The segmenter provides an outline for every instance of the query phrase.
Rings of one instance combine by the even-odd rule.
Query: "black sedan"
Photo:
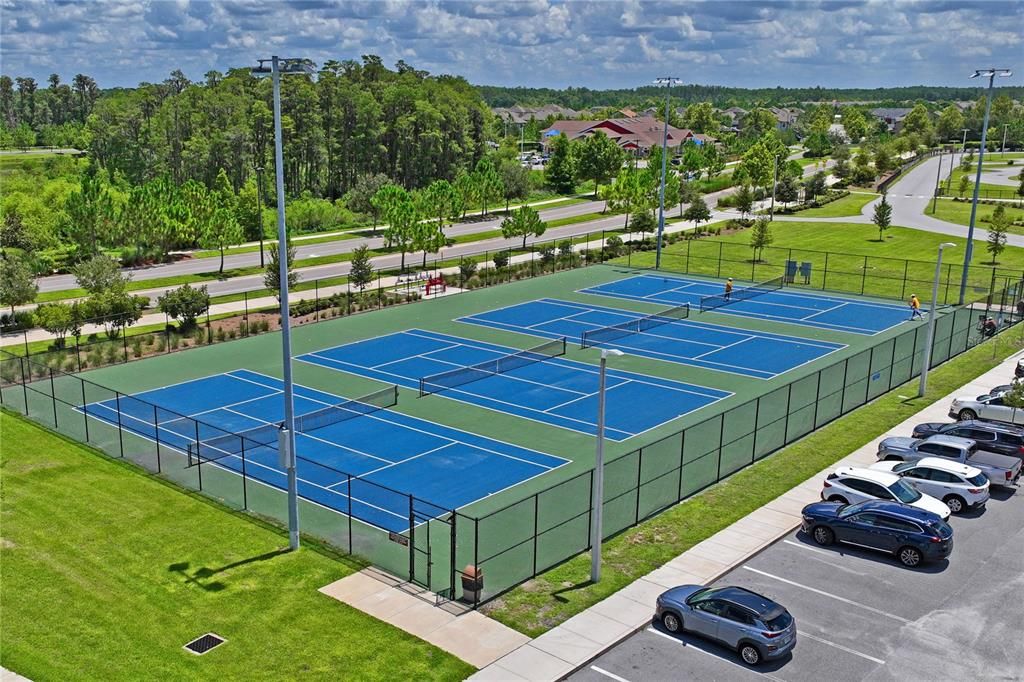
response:
[[[1024,429],[1012,425],[976,420],[967,420],[951,423],[932,422],[919,424],[913,428],[912,438],[925,438],[935,435],[944,435],[970,439],[977,441],[979,449],[1000,454],[1024,459]]]

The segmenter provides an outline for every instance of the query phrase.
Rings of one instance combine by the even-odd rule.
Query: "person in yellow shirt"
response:
[[[916,294],[911,294],[909,305],[911,309],[911,315],[910,320],[919,319],[923,319],[920,302]]]
[[[733,282],[732,278],[728,278],[725,284],[724,291],[724,299],[727,301],[731,300],[731,295],[733,288]]]

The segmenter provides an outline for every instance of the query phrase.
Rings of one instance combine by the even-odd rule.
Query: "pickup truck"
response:
[[[989,479],[992,486],[1015,487],[1021,473],[1022,461],[1016,458],[980,450],[977,441],[951,436],[938,435],[923,439],[892,437],[884,439],[878,445],[877,459],[884,461],[915,461],[928,457],[939,457],[975,467],[983,472]]]

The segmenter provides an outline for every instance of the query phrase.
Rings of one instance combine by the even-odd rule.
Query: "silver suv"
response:
[[[681,585],[662,593],[657,600],[656,617],[668,631],[673,633],[688,632],[718,641],[737,652],[745,663],[752,665],[781,657],[793,649],[796,643],[796,623],[787,610],[767,597],[740,587],[731,586],[711,588],[698,585]]]

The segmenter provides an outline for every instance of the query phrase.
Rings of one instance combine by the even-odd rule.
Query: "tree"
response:
[[[1022,172],[1020,176],[1020,181],[1016,191],[1017,195],[1024,198],[1024,172]]]
[[[856,142],[863,138],[867,133],[867,122],[863,112],[858,108],[854,106],[848,106],[843,108],[842,120],[843,126],[851,142]]]
[[[606,136],[602,131],[598,130],[579,144],[577,159],[577,174],[580,180],[593,180],[595,185],[594,192],[595,200],[598,196],[601,184],[609,181],[622,167],[625,157],[625,153],[619,145]]]
[[[354,285],[362,292],[368,284],[372,282],[374,274],[374,269],[370,259],[369,250],[367,244],[362,244],[353,251],[352,259],[350,265],[349,279],[350,283]]]
[[[770,227],[770,222],[765,218],[761,217],[756,220],[753,226],[750,239],[750,245],[754,253],[754,258],[755,262],[760,262],[763,251],[766,247],[770,246],[773,241],[773,237]]]
[[[35,324],[54,336],[58,347],[63,347],[68,333],[74,329],[77,323],[71,305],[60,302],[40,304],[33,313],[33,319]]]
[[[124,288],[130,277],[123,274],[116,260],[108,256],[100,254],[93,257],[89,260],[78,264],[72,271],[79,286],[90,294],[99,294],[107,290]]]
[[[456,179],[454,186],[460,197],[462,209],[463,218],[469,206],[476,204],[479,198],[479,194],[476,175],[462,171]]]
[[[0,225],[0,249],[5,253],[7,248],[13,248],[26,250],[30,250],[32,245],[30,238],[26,230],[21,214],[16,208],[13,207],[6,212]]]
[[[537,211],[529,206],[523,206],[514,211],[502,221],[500,228],[504,238],[509,239],[521,237],[524,249],[528,236],[541,237],[546,230],[546,223],[542,221]]]
[[[504,191],[503,195],[506,201],[506,214],[509,210],[511,200],[525,200],[530,194],[530,171],[514,159],[506,158],[499,163],[498,171]]]
[[[808,201],[824,193],[826,189],[826,174],[822,170],[813,175],[807,180],[805,188],[805,195]]]
[[[940,141],[949,141],[956,138],[960,132],[964,127],[964,116],[958,107],[954,104],[950,104],[941,111],[936,127],[937,136]]]
[[[0,306],[9,306],[13,315],[15,306],[27,304],[35,300],[38,290],[38,286],[34,280],[32,269],[26,259],[20,256],[8,255],[0,261]]]
[[[545,180],[550,187],[560,194],[570,194],[574,192],[576,181],[576,161],[572,146],[565,133],[560,133],[551,144],[551,156],[545,171]]]
[[[887,145],[879,145],[874,152],[874,166],[876,171],[881,174],[885,173],[891,170],[895,167],[895,163]]]
[[[269,260],[266,267],[264,277],[264,284],[266,288],[274,292],[277,299],[281,302],[280,258],[278,242],[274,242],[269,245]],[[293,268],[295,257],[295,249],[289,237],[286,242],[287,282],[289,292],[298,281],[298,274]]]
[[[697,133],[704,134],[714,134],[718,132],[720,125],[718,118],[715,113],[712,103],[704,101],[688,106],[684,114],[682,122],[683,126]]]
[[[485,156],[478,161],[474,173],[478,195],[482,205],[483,215],[487,214],[488,208],[491,203],[501,197],[504,191],[500,177],[490,157]]]
[[[933,128],[929,113],[925,105],[919,102],[904,118],[902,122],[901,134],[917,133],[928,144],[933,136]]]
[[[368,173],[359,176],[348,192],[344,196],[343,201],[348,208],[355,212],[371,216],[374,234],[376,233],[379,217],[379,210],[372,200],[376,193],[383,187],[391,183],[387,175],[380,173]]]
[[[427,219],[436,220],[436,230],[443,238],[446,221],[456,219],[462,210],[461,197],[454,187],[446,180],[435,180],[417,195],[419,206],[419,212]]]
[[[249,177],[239,191],[234,207],[234,216],[241,230],[244,239],[251,241],[262,241],[265,236],[261,202],[259,196],[257,184],[254,178]]]
[[[194,325],[197,318],[208,311],[210,304],[210,298],[206,284],[193,289],[189,284],[185,284],[164,294],[158,298],[159,309],[173,319],[179,320],[181,329],[189,329]]]
[[[223,275],[225,250],[230,246],[240,243],[243,238],[242,231],[231,208],[227,207],[216,208],[202,227],[200,235],[200,243],[203,248],[216,249],[220,252],[219,268],[218,273]]]
[[[405,257],[417,238],[415,230],[421,218],[420,213],[412,196],[405,189],[392,184],[381,188],[374,197],[373,201],[388,225],[384,235],[385,241],[389,248],[398,248],[401,253],[401,271],[405,271]]]
[[[755,108],[747,113],[742,119],[741,123],[742,137],[749,139],[755,139],[760,138],[767,133],[776,129],[778,121],[774,114],[770,110],[763,108]]]
[[[108,338],[115,338],[127,327],[138,321],[142,315],[142,311],[148,303],[148,298],[140,296],[133,296],[122,288],[114,288],[92,295],[87,302],[87,309],[90,317],[96,319],[102,319]]]
[[[741,217],[745,219],[753,210],[753,205],[755,200],[753,192],[749,184],[744,183],[735,194],[735,207],[740,211]]]
[[[687,208],[683,215],[683,219],[694,221],[698,226],[700,222],[705,222],[711,219],[711,212],[703,198],[698,196],[691,203]]]
[[[1000,204],[994,211],[991,218],[986,247],[992,258],[990,263],[993,265],[997,264],[999,255],[1005,250],[1007,241],[1007,232],[1011,221],[1006,214],[1004,206]]]
[[[643,235],[649,232],[655,232],[658,224],[654,216],[653,212],[646,210],[642,210],[637,213],[633,221],[632,226],[632,231],[638,231]]]
[[[20,149],[25,150],[36,145],[36,134],[27,123],[22,122],[17,125],[12,134],[13,145]]]
[[[971,183],[969,178],[966,174],[962,175],[959,181],[957,193],[959,198],[963,198],[967,194],[971,187]]]
[[[887,195],[883,194],[879,203],[875,205],[872,220],[875,225],[878,229],[879,233],[878,242],[883,241],[883,232],[891,226],[892,210],[892,206],[887,200]]]
[[[778,184],[776,188],[776,199],[784,204],[788,204],[797,201],[799,189],[796,181],[792,176],[786,175],[782,179]]]

